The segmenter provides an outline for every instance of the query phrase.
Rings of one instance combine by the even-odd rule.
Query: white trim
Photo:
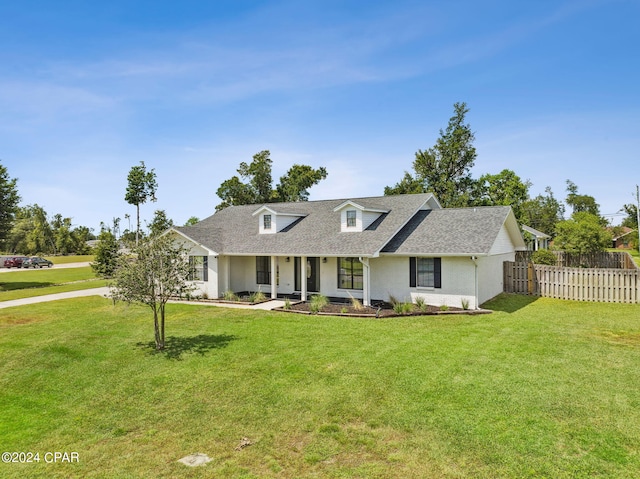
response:
[[[168,229],[163,235],[169,234],[171,232],[178,234],[178,235],[197,246],[202,248],[209,253],[210,256],[218,256],[218,253],[215,251],[196,241],[180,231],[173,228]]]

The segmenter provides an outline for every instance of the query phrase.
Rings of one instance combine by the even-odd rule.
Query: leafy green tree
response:
[[[74,247],[74,252],[77,254],[90,254],[90,248],[87,242],[96,238],[91,229],[85,226],[79,226],[72,230],[72,235],[75,246]]]
[[[185,222],[184,226],[191,226],[196,224],[200,221],[198,217],[192,216]]]
[[[5,242],[8,238],[15,219],[17,208],[21,198],[18,194],[17,185],[17,179],[9,177],[8,170],[0,162],[0,247],[5,246]]]
[[[132,167],[128,175],[128,185],[126,190],[125,199],[129,204],[136,206],[137,223],[136,232],[136,244],[139,240],[140,228],[140,205],[146,203],[149,199],[154,202],[156,201],[157,184],[155,170],[147,171],[144,162],[141,160],[140,165]]]
[[[64,255],[76,252],[77,244],[72,233],[72,229],[71,218],[63,218],[61,214],[55,214],[51,222],[51,227],[55,245],[54,253]]]
[[[108,229],[103,229],[98,237],[98,243],[94,250],[94,262],[90,263],[92,268],[95,273],[104,278],[112,278],[117,268],[119,257],[119,247],[115,235]]]
[[[166,303],[173,297],[181,296],[194,288],[187,281],[191,272],[187,250],[168,235],[163,235],[141,241],[133,250],[134,258],[121,256],[116,270],[112,287],[113,299],[144,304],[152,308],[154,319],[155,344],[157,350],[163,350],[165,346],[165,323]]]
[[[307,165],[294,164],[287,172],[286,174],[280,177],[279,183],[276,187],[275,194],[278,202],[290,202],[307,201],[309,196],[309,189],[320,181],[326,178],[328,174],[326,168],[322,167],[315,169]]]
[[[170,228],[174,226],[173,220],[167,217],[165,210],[156,210],[152,221],[149,225],[150,233],[151,236],[155,236],[161,234]]]
[[[440,130],[440,135],[434,146],[425,151],[417,150],[413,166],[416,177],[412,178],[407,173],[401,182],[392,187],[385,188],[385,194],[413,192],[418,192],[417,183],[423,184],[420,192],[433,192],[443,207],[456,207],[467,206],[471,204],[474,184],[470,171],[474,164],[477,154],[474,145],[475,135],[471,130],[470,125],[465,123],[465,116],[469,110],[465,102],[454,104],[454,114],[450,119],[446,130]]]
[[[387,186],[384,189],[384,195],[389,196],[393,195],[408,194],[416,194],[425,192],[425,187],[423,181],[413,177],[409,172],[405,171],[404,176],[400,182],[395,185],[391,187]]]
[[[545,188],[546,195],[539,194],[535,198],[525,201],[521,207],[521,214],[520,219],[521,223],[525,224],[537,230],[545,233],[551,236],[555,236],[556,224],[564,219],[564,207],[562,203],[555,198],[550,187]]]
[[[569,252],[582,254],[603,251],[611,245],[612,241],[612,235],[603,226],[600,217],[588,212],[578,212],[573,214],[571,219],[559,222],[556,226],[557,234],[554,241],[554,246],[558,249]]]
[[[622,222],[622,226],[625,226],[632,229],[638,229],[638,214],[637,205],[633,204],[624,204],[623,208],[627,216]]]
[[[511,206],[517,219],[521,222],[524,217],[523,206],[529,198],[529,189],[532,183],[527,180],[523,182],[520,177],[516,175],[514,171],[507,169],[503,169],[500,173],[495,175],[487,174],[481,176],[476,184],[476,191],[474,195],[474,203],[479,206]]]
[[[263,150],[253,156],[253,161],[249,164],[242,162],[237,170],[239,176],[235,176],[223,182],[215,193],[223,200],[215,209],[219,211],[229,206],[279,202],[307,201],[309,195],[308,189],[327,177],[327,170],[323,167],[314,170],[311,166],[294,164],[280,179],[280,183],[273,189],[272,182],[272,163],[269,150]]]
[[[597,216],[600,216],[599,206],[593,196],[578,194],[578,187],[570,180],[566,180],[568,194],[566,200],[565,200],[568,205],[572,207],[572,213],[574,214],[580,212],[587,212]]]

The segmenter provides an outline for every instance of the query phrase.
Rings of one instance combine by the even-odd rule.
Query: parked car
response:
[[[29,267],[37,268],[41,268],[45,266],[50,268],[54,264],[50,261],[40,257],[30,257],[32,258],[25,259],[22,264],[22,268],[31,268]]]
[[[22,267],[23,263],[23,261],[27,260],[29,258],[22,256],[17,256],[13,257],[5,258],[4,263],[4,267],[9,268],[15,267],[18,268]]]

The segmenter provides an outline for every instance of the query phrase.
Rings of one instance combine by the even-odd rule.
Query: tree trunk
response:
[[[156,350],[164,350],[164,331],[162,331],[162,336],[161,336],[159,320],[158,316],[158,312],[156,308],[154,308],[154,330],[155,336]]]
[[[162,349],[164,349],[165,343],[165,305],[164,303],[160,305],[160,310],[161,314],[160,319],[160,330]]]
[[[136,246],[138,245],[139,241],[140,222],[139,205],[140,204],[136,204],[137,212],[137,220],[136,239]]]

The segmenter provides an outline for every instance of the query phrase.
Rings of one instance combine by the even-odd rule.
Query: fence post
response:
[[[534,274],[533,263],[529,261],[527,269],[527,288],[529,296],[534,294]]]

